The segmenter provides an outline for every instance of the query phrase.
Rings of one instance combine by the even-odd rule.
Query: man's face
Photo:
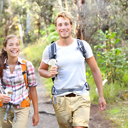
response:
[[[65,39],[71,36],[72,26],[70,23],[70,20],[67,18],[63,19],[65,18],[60,17],[57,19],[56,30],[58,33],[60,37],[61,38]]]

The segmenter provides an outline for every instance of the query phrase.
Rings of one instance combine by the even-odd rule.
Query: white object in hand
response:
[[[5,88],[5,92],[7,96],[12,96],[10,95],[14,92],[12,90],[7,88],[6,90]]]
[[[57,61],[56,59],[50,59],[48,63],[50,65],[51,65],[52,67],[57,65],[55,65]]]

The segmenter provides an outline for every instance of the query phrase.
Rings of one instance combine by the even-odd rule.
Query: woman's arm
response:
[[[36,83],[35,74],[35,70],[33,64],[31,62],[27,62],[27,81],[28,79],[27,83],[28,81],[28,86],[30,90],[29,89],[29,93],[31,97],[34,110],[34,114],[32,118],[33,124],[33,126],[37,125],[39,121],[38,105],[38,100],[36,88],[37,84]]]
[[[33,126],[36,126],[38,124],[39,120],[38,106],[38,99],[37,94],[36,87],[30,87],[30,93],[33,105],[34,110],[34,114],[32,119],[33,121]]]

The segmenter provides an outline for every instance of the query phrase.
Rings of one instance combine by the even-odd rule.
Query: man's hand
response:
[[[99,107],[100,105],[99,110],[101,111],[105,110],[106,106],[106,103],[104,97],[99,97]]]
[[[5,94],[0,94],[0,99],[3,103],[7,103],[11,100],[10,97]]]
[[[33,126],[36,126],[38,124],[39,120],[39,114],[34,114],[32,118]]]
[[[52,66],[54,67],[51,67],[50,71],[51,77],[53,77],[58,74],[57,70],[57,66]]]

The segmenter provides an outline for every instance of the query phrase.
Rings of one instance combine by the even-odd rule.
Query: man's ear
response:
[[[73,25],[71,25],[71,29],[73,29]]]
[[[57,27],[55,26],[56,31],[57,31]]]

